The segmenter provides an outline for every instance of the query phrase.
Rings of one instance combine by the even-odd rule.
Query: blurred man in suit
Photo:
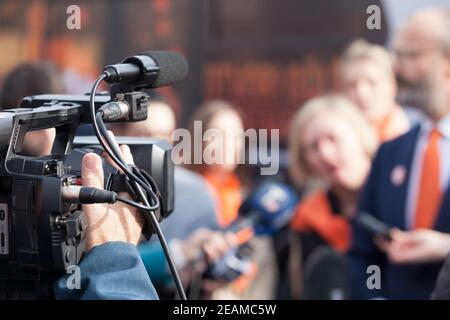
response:
[[[393,227],[406,231],[410,230],[431,229],[446,233],[450,233],[450,193],[448,186],[450,175],[450,13],[446,9],[430,8],[416,13],[409,18],[399,31],[394,42],[395,69],[399,84],[399,98],[409,105],[420,107],[427,117],[421,125],[413,128],[407,133],[381,146],[375,159],[364,191],[361,197],[359,212],[366,211]],[[442,262],[433,260],[413,265],[400,264],[392,255],[392,251],[398,243],[399,237],[395,236],[391,242],[378,240],[374,242],[371,234],[355,226],[353,230],[352,246],[349,255],[349,265],[352,278],[353,297],[362,299],[381,297],[391,299],[426,299],[430,297]],[[381,288],[368,289],[367,280],[370,275],[366,272],[371,265],[377,265],[381,271]]]

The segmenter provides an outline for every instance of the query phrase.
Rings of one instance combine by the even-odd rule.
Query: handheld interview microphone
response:
[[[243,274],[248,274],[253,268],[253,263],[250,257],[251,248],[245,246],[256,236],[271,236],[288,224],[293,214],[298,199],[294,191],[288,186],[282,183],[270,182],[266,182],[256,188],[245,200],[239,209],[239,218],[224,230],[224,232],[231,232],[235,234],[237,242],[237,247],[233,248],[217,261],[208,267],[207,277],[231,281]],[[201,251],[193,261],[194,264],[206,261],[205,254]]]
[[[255,189],[245,200],[239,209],[239,213],[240,217],[250,220],[256,235],[272,235],[288,224],[294,212],[295,207],[298,201],[296,193],[288,186],[284,184],[275,182],[266,182]]]
[[[184,79],[188,72],[188,65],[186,59],[181,55],[175,52],[167,51],[149,51],[141,54],[125,58],[122,63],[106,66],[103,71],[106,75],[105,81],[109,83],[118,83],[127,84],[136,89],[148,88],[149,89],[155,88],[176,83]]]
[[[255,236],[271,236],[288,224],[294,212],[298,199],[294,191],[288,186],[284,184],[275,182],[266,182],[257,187],[244,201],[239,209],[239,218],[224,230],[224,232],[231,232],[235,234],[237,238],[238,245],[242,245],[248,242]]]

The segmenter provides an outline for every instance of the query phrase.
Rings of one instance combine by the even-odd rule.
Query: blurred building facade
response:
[[[123,57],[151,49],[175,50],[185,55],[190,63],[190,73],[185,82],[161,90],[175,105],[182,124],[196,106],[206,99],[215,98],[225,98],[240,107],[246,115],[246,125],[253,128],[280,128],[282,139],[286,136],[286,124],[298,106],[311,97],[335,89],[336,82],[337,57],[345,46],[355,38],[362,37],[376,43],[385,44],[389,30],[381,0],[285,0],[281,1],[263,0],[192,0],[133,0],[129,1],[111,0],[85,1],[80,0],[75,3],[81,10],[81,30],[69,30],[65,24],[69,16],[66,9],[75,2],[63,0],[2,0],[0,4],[0,42],[3,48],[0,52],[0,78],[18,63],[25,61],[52,61],[64,74],[65,84],[69,93],[85,93],[104,65],[120,61]],[[378,5],[381,9],[381,30],[369,30],[366,25],[368,15],[366,11],[369,5]]]

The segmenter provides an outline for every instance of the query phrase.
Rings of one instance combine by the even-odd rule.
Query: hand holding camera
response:
[[[118,202],[114,204],[87,204],[82,207],[86,217],[89,227],[86,236],[86,249],[89,250],[93,247],[111,241],[121,241],[130,243],[136,245],[139,241],[144,221],[142,216],[137,209]],[[104,181],[102,162],[99,156],[94,153],[88,153],[83,157],[81,178],[82,178],[82,186],[103,189]],[[124,157],[128,163],[133,164],[133,158],[128,146],[122,145],[120,148]],[[126,193],[121,196],[128,196]]]

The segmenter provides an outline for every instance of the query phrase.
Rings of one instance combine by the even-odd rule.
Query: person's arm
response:
[[[105,300],[126,300],[130,299],[135,300],[157,300],[158,296],[147,273],[138,251],[135,245],[129,243],[116,241],[118,242],[109,242],[96,246],[88,252],[79,265],[80,289],[74,288],[74,278],[75,273],[65,275],[58,280],[54,288],[55,296],[57,299],[90,300],[104,299]]]
[[[158,299],[157,295],[143,264],[136,246],[139,241],[143,225],[143,218],[138,210],[120,203],[110,204],[92,204],[82,206],[86,217],[88,227],[86,235],[86,253],[79,266],[80,289],[68,284],[76,274],[66,275],[57,281],[54,287],[56,299]],[[104,184],[103,170],[100,156],[89,152],[82,160],[82,186],[102,189]],[[132,165],[133,159],[130,151],[127,146],[121,146],[120,148],[126,161]],[[128,196],[126,193],[120,196]]]
[[[445,233],[429,229],[417,229],[405,232],[394,228],[391,233],[392,240],[388,242],[388,241],[381,239],[377,239],[376,243],[381,250],[385,252],[392,263],[399,264],[416,264],[440,262],[444,261],[450,252],[450,234]]]
[[[192,264],[196,262],[200,259],[206,259],[210,262],[215,261],[226,254],[229,250],[237,245],[237,240],[235,235],[231,233],[224,233],[203,228],[195,231],[187,239],[171,239],[168,244],[176,267],[181,273],[182,281],[187,284],[190,280],[191,271]],[[138,248],[146,270],[155,285],[169,287],[174,285],[172,275],[166,262],[164,253],[160,244],[156,242],[140,244]]]
[[[348,253],[348,260],[351,294],[354,299],[371,299],[383,297],[383,286],[379,289],[370,289],[368,285],[368,279],[372,273],[368,272],[368,267],[374,265],[382,268],[383,255],[373,242],[373,238],[370,233],[353,223],[352,226],[352,237],[351,246]],[[367,212],[375,216],[379,215],[377,204],[379,200],[377,192],[379,185],[378,177],[380,173],[379,169],[381,164],[380,154],[383,148],[383,145],[374,160],[372,166],[368,179],[363,189],[359,203],[358,212]]]

